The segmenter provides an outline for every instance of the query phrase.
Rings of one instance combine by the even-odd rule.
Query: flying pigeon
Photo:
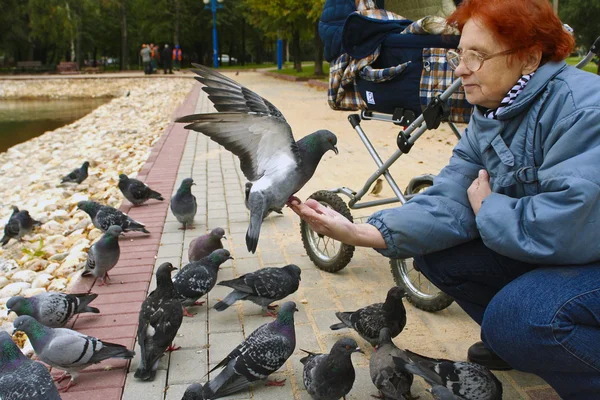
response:
[[[375,386],[380,392],[382,396],[381,398],[386,400],[407,399],[414,399],[410,391],[414,376],[396,367],[392,357],[398,357],[408,359],[405,352],[396,347],[392,341],[390,329],[386,327],[381,329],[379,337],[379,344],[375,352],[371,357],[369,366],[371,379]]]
[[[195,315],[190,313],[184,308],[195,305],[200,305],[204,302],[196,302],[198,299],[208,293],[215,285],[219,268],[221,264],[232,258],[228,250],[223,249],[219,249],[214,251],[209,255],[198,261],[191,262],[182,268],[173,279],[173,285],[184,309],[184,315],[189,316]]]
[[[212,253],[215,250],[224,248],[221,241],[224,237],[226,240],[224,229],[217,227],[210,232],[202,236],[196,238],[191,241],[188,253],[188,257],[189,261],[198,261]]]
[[[405,296],[404,290],[399,287],[393,287],[388,292],[385,303],[376,303],[352,312],[337,312],[336,315],[341,322],[330,326],[330,329],[336,330],[348,327],[354,329],[364,339],[368,341],[371,345],[376,346],[379,341],[379,332],[384,327],[390,328],[392,337],[396,337],[404,328],[406,324],[406,311],[401,299]]]
[[[137,179],[131,178],[124,174],[120,174],[118,186],[125,198],[132,204],[137,206],[141,205],[150,199],[154,199],[162,201],[164,200],[161,194],[153,190],[144,183]]]
[[[15,312],[18,316],[25,315],[31,316],[44,325],[53,328],[64,327],[70,318],[76,314],[89,312],[96,313],[100,312],[97,308],[87,305],[99,295],[91,293],[71,294],[56,292],[44,292],[28,298],[17,296],[12,297],[7,301],[6,306],[9,312]]]
[[[141,352],[140,363],[133,377],[146,381],[154,379],[159,360],[166,351],[173,351],[179,349],[173,347],[172,343],[183,320],[183,310],[174,288],[171,278],[171,272],[176,269],[169,263],[162,263],[156,272],[157,288],[150,293],[143,303],[140,310],[137,337]]]
[[[109,277],[108,273],[118,262],[120,255],[119,237],[122,233],[121,227],[117,225],[112,225],[89,249],[85,269],[82,276],[91,275],[100,279],[99,285],[103,285],[108,283]]]
[[[199,75],[195,78],[206,86],[203,88],[219,113],[197,114],[181,117],[175,121],[189,123],[185,128],[201,132],[230,151],[240,159],[240,166],[245,176],[252,184],[247,203],[250,213],[250,222],[246,235],[247,250],[254,253],[257,248],[262,221],[270,211],[281,209],[309,180],[313,176],[318,164],[325,152],[332,150],[337,154],[337,137],[329,130],[319,130],[295,142],[291,128],[280,111],[271,103],[245,87],[215,71],[197,64],[193,64],[197,69],[193,71]]]
[[[215,304],[214,308],[218,311],[222,311],[232,305],[238,300],[248,300],[263,307],[263,310],[267,315],[276,316],[268,311],[269,305],[273,302],[284,298],[293,293],[298,289],[300,280],[301,270],[298,266],[291,264],[280,268],[263,268],[251,273],[246,274],[234,279],[219,282],[218,285],[230,287],[235,289],[230,293],[221,301]]]
[[[452,361],[444,359],[434,359],[419,355],[410,351],[406,350],[407,359],[393,356],[393,360],[399,369],[422,377],[432,388],[432,392],[437,393],[441,399],[453,399],[445,388],[461,399],[468,400],[502,400],[502,384],[489,369],[478,364],[462,361]]]
[[[16,318],[13,323],[15,330],[24,332],[29,338],[37,356],[41,361],[51,366],[66,372],[56,381],[60,382],[70,375],[72,380],[59,391],[66,391],[75,384],[75,380],[78,375],[78,371],[107,359],[113,358],[132,359],[135,353],[121,345],[102,341],[94,337],[88,336],[67,328],[50,328],[43,325],[30,316],[24,315]]]
[[[188,228],[193,229],[193,224],[197,209],[197,204],[195,196],[191,192],[191,186],[195,184],[192,178],[185,178],[182,182],[176,193],[172,197],[170,207],[172,212],[179,222],[183,224],[183,231]]]
[[[315,400],[337,400],[349,393],[355,380],[355,371],[351,359],[351,354],[355,352],[363,352],[358,346],[355,340],[351,338],[340,338],[333,346],[329,354],[314,353],[304,350],[309,355],[300,359],[300,362],[304,365],[303,374],[303,381],[309,395]]]
[[[31,360],[23,354],[11,338],[8,332],[0,331],[0,399],[5,400],[60,400],[61,398],[48,369],[40,363]]]
[[[204,399],[203,394],[203,388],[201,384],[199,383],[193,383],[187,388],[182,398],[182,400],[202,400]]]
[[[78,208],[86,212],[90,216],[95,227],[105,232],[107,231],[110,226],[117,225],[121,227],[123,232],[134,231],[140,231],[144,233],[151,233],[145,229],[145,225],[132,219],[126,214],[115,208],[97,203],[93,201],[80,201],[77,205]]]
[[[90,163],[87,161],[85,161],[80,168],[77,168],[61,179],[61,183],[69,182],[73,182],[79,184],[83,182],[88,176],[88,168]]]
[[[245,187],[245,204],[247,209],[250,210],[250,207],[248,201],[250,196],[250,192],[253,185],[251,182],[246,182]],[[278,214],[283,215],[283,212],[281,208],[274,208],[269,210],[266,214],[263,219],[265,219],[271,212],[275,212]]]
[[[40,226],[42,222],[32,219],[27,210],[21,210],[16,206],[12,206],[13,212],[4,228],[4,235],[0,241],[1,245],[4,246],[12,239],[16,239],[21,240],[21,238],[32,230],[34,226]]]
[[[226,357],[213,368],[209,373],[219,368],[224,368],[215,378],[206,383],[203,396],[207,399],[214,399],[238,392],[246,388],[253,382],[266,379],[271,374],[278,370],[292,354],[295,348],[296,342],[294,323],[294,312],[298,311],[294,302],[286,302],[282,306],[277,318],[272,322],[264,324],[251,333],[244,342],[239,345]],[[268,381],[267,385],[282,386],[285,381]]]

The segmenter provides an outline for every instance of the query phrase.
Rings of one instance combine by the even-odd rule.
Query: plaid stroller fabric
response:
[[[346,52],[341,54],[331,62],[328,95],[328,103],[333,110],[345,110],[372,109],[376,111],[393,112],[394,107],[404,107],[402,99],[393,98],[393,93],[389,96],[383,95],[385,82],[394,82],[396,86],[403,83],[404,72],[411,69],[412,60],[396,63],[385,53],[382,57],[382,52],[393,52],[393,46],[387,45],[385,32],[378,44],[370,54],[355,58]],[[419,67],[422,61],[419,83],[415,85],[413,96],[412,107],[405,107],[419,113],[435,97],[443,92],[453,81],[455,75],[447,63],[445,55],[448,48],[423,46],[419,51]],[[448,26],[443,18],[430,16],[411,23],[401,16],[388,11],[376,9],[373,2],[368,0],[357,0],[357,10],[354,14],[380,21],[398,21],[397,27],[404,27],[403,31],[393,30],[388,35],[416,35],[403,37],[407,39],[415,37],[422,38],[429,34],[431,38],[439,38],[443,35],[453,35],[457,44],[458,32],[452,27]],[[468,122],[473,107],[466,101],[463,88],[453,94],[450,100],[451,113],[449,119],[453,122]],[[352,29],[345,25],[344,32],[350,34],[357,30],[355,24]],[[411,74],[419,73],[412,68]],[[374,87],[379,87],[375,96]],[[392,101],[397,104],[383,104]],[[391,86],[390,91],[398,92]]]

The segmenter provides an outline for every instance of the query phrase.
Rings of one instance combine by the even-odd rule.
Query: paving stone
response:
[[[171,353],[169,367],[168,384],[190,383],[199,381],[208,372],[207,367],[207,349],[181,349]]]
[[[227,332],[211,333],[209,325],[209,361],[215,364],[219,362],[224,358],[239,344],[244,340],[244,338],[241,332]]]
[[[159,369],[156,373],[155,380],[148,382],[134,378],[134,373],[130,372],[127,376],[124,392],[122,399],[125,400],[137,400],[141,399],[148,400],[164,400],[164,391],[166,383],[167,373],[165,369]]]
[[[180,244],[164,244],[161,246],[159,248],[157,256],[159,258],[167,258],[176,257],[180,255],[182,250],[182,243],[178,243]]]
[[[175,339],[176,345],[185,349],[192,348],[205,348],[208,342],[207,331],[207,321],[205,313],[199,314],[193,317],[185,317]],[[193,308],[199,308],[198,306]]]
[[[161,236],[161,244],[165,245],[168,244],[179,244],[183,243],[183,232],[178,232],[176,233],[166,233]]]
[[[260,265],[259,261],[257,257],[253,258],[245,258],[235,259],[235,269],[237,273],[236,276],[240,276],[249,273],[254,272],[259,269],[260,269]]]

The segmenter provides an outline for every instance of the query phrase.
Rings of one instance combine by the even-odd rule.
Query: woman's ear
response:
[[[526,56],[523,62],[522,71],[523,75],[531,73],[535,71],[539,68],[542,56],[542,51],[538,49],[532,49]]]

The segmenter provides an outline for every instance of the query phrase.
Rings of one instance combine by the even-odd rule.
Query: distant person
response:
[[[151,57],[150,64],[150,74],[155,73],[157,68],[156,60],[155,58],[155,54],[158,50],[154,44],[155,43],[150,43],[149,47],[150,49],[150,59]]]
[[[174,66],[175,71],[179,71],[181,67],[182,57],[182,51],[179,45],[176,45],[175,48],[172,53],[172,58]]]
[[[141,56],[144,68],[144,73],[147,74],[151,73],[150,66],[151,59],[151,55],[150,48],[145,44],[143,44],[140,52],[140,56]]]
[[[163,61],[163,66],[164,74],[167,74],[167,69],[169,70],[168,74],[173,74],[172,69],[172,60],[171,51],[168,44],[165,44],[161,55],[162,63]]]

